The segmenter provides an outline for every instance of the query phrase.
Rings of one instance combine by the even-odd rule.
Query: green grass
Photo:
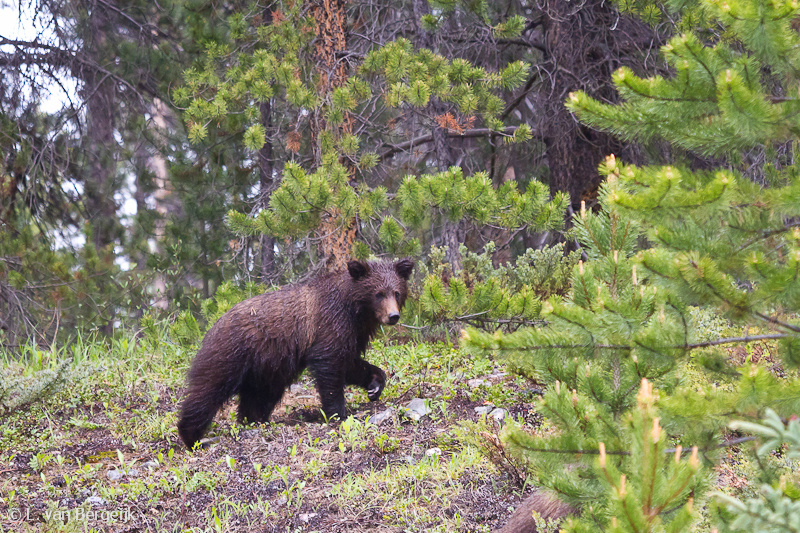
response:
[[[474,436],[468,439],[462,424],[466,419],[491,431],[500,431],[474,412],[474,407],[489,403],[513,410],[531,401],[517,377],[494,378],[476,389],[465,386],[467,380],[496,373],[500,368],[489,358],[477,358],[443,343],[393,345],[377,340],[366,357],[386,370],[390,378],[380,402],[370,404],[361,389],[347,389],[347,401],[354,416],[340,423],[327,424],[320,416],[309,377],[301,378],[302,393],[287,396],[270,423],[250,428],[235,424],[234,401],[220,411],[208,435],[220,439],[207,449],[189,451],[179,442],[175,426],[187,368],[195,352],[193,347],[172,342],[165,327],[147,331],[126,335],[105,343],[82,337],[70,346],[51,351],[28,345],[16,354],[0,351],[0,370],[20,389],[34,389],[38,381],[70,360],[64,379],[30,404],[9,410],[0,422],[0,466],[0,492],[0,531],[126,531],[133,527],[148,531],[250,531],[267,527],[267,531],[490,531],[503,523],[519,496],[507,476],[483,454]],[[397,414],[414,397],[426,397],[433,413],[415,423]],[[378,427],[369,419],[390,406],[396,417]],[[26,518],[16,522],[9,519],[11,510],[23,510]],[[109,478],[110,470],[128,473],[116,481]],[[110,522],[112,510],[126,519]]]

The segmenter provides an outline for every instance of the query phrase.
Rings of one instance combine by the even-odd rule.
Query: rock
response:
[[[474,410],[477,414],[482,415],[486,415],[493,411],[495,409],[494,406],[490,405],[485,405],[487,406],[483,406],[475,407]]]
[[[300,513],[299,518],[302,522],[307,523],[312,519],[319,515],[316,513]]]
[[[482,385],[486,384],[486,380],[481,378],[474,378],[476,379],[471,379],[467,381],[467,385],[471,388],[477,388]]]
[[[429,457],[435,456],[439,456],[442,454],[442,450],[438,447],[433,447],[433,448],[426,450],[425,454]]]
[[[106,501],[103,498],[96,495],[95,495],[88,497],[85,501],[91,505],[105,505]]]
[[[402,457],[402,461],[403,460],[409,464],[412,465],[416,463],[416,461],[413,456],[409,455],[406,455]]]
[[[432,411],[428,406],[425,400],[421,398],[414,398],[405,406],[404,414],[413,420],[418,421],[423,417],[431,413]]]
[[[159,463],[155,461],[148,461],[144,463],[143,462],[142,467],[145,468],[149,470],[154,470],[158,468],[159,468]]]
[[[258,429],[249,429],[247,430],[241,431],[240,436],[243,440],[254,438],[259,436],[260,434],[260,430]]]
[[[114,469],[115,470],[111,470],[107,471],[106,476],[110,481],[117,481],[121,480],[124,476],[125,474],[122,470]]]
[[[370,421],[376,425],[380,425],[384,422],[391,419],[393,417],[394,411],[392,408],[387,408],[387,409],[377,414],[372,417],[370,417]]]
[[[278,498],[277,502],[278,506],[282,506],[281,507],[287,504],[288,502],[288,500],[286,496],[282,496]]]
[[[296,394],[300,393],[304,391],[304,388],[299,384],[292,384],[290,387],[290,391],[292,394]]]
[[[505,409],[499,408],[495,408],[489,413],[489,417],[493,418],[499,422],[503,420],[505,417],[507,413]]]
[[[202,448],[208,448],[220,441],[220,437],[216,437],[204,438],[199,441]],[[195,459],[197,458],[193,458],[191,459]]]
[[[528,389],[524,391],[533,396],[544,396],[545,392],[541,387],[533,387]]]
[[[129,477],[137,477],[139,474],[139,470],[134,468],[130,468],[126,470],[125,474]]]

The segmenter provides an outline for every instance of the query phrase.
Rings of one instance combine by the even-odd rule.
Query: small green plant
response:
[[[534,325],[542,322],[542,302],[553,296],[562,297],[569,291],[572,268],[577,264],[580,255],[577,251],[565,255],[562,244],[540,250],[530,249],[511,264],[493,266],[494,243],[489,242],[482,253],[472,253],[462,244],[459,251],[463,258],[463,268],[453,273],[442,249],[433,249],[430,256],[430,266],[420,265],[420,275],[424,281],[418,305],[424,319],[428,322],[460,322],[479,328],[493,330],[499,327],[509,330],[514,330],[523,325]]]
[[[6,416],[13,412],[24,409],[32,404],[49,397],[96,372],[97,368],[88,363],[75,364],[70,360],[64,360],[49,367],[31,371],[32,367],[28,367],[29,375],[19,375],[7,370],[0,374],[0,415]]]
[[[743,501],[722,492],[715,492],[716,499],[726,506],[733,519],[727,522],[730,531],[781,533],[789,533],[797,531],[800,523],[800,502],[797,498],[800,490],[795,480],[788,480],[786,475],[776,476],[777,472],[770,472],[764,469],[763,475],[773,483],[762,483],[759,488],[760,496],[747,499]],[[760,466],[765,464],[764,457],[786,444],[785,458],[795,463],[800,457],[800,420],[794,419],[785,422],[771,409],[767,409],[762,423],[736,421],[731,423],[730,427],[735,430],[757,435],[762,443],[754,452]]]
[[[28,464],[33,470],[37,472],[41,472],[45,467],[53,458],[49,454],[43,453],[38,453],[32,457]]]
[[[399,442],[397,438],[388,435],[383,432],[375,437],[374,441],[376,446],[379,451],[383,454],[391,453],[397,450],[399,446]]]
[[[298,509],[302,506],[303,500],[303,490],[306,485],[306,481],[298,480],[289,485],[281,493],[286,499],[286,503],[287,507],[294,507]]]
[[[368,444],[368,434],[374,426],[363,423],[350,415],[346,420],[341,423],[339,427],[339,449],[343,452],[347,450],[364,450]]]

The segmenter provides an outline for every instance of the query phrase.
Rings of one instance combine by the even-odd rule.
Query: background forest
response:
[[[795,0],[674,0],[388,1],[22,0],[3,9],[29,29],[0,37],[0,353],[1,464],[0,528],[70,528],[70,521],[51,522],[52,510],[127,503],[141,508],[146,528],[250,530],[254,523],[271,531],[425,530],[544,531],[559,517],[566,531],[800,531],[800,391],[796,371],[800,356],[800,177],[794,151],[800,127],[800,7]],[[418,261],[401,329],[383,332],[368,356],[387,365],[392,383],[378,407],[363,404],[335,429],[311,417],[302,387],[292,393],[280,422],[244,432],[222,414],[210,451],[176,452],[175,415],[187,366],[206,328],[246,296],[343,266],[348,259],[404,257]],[[34,508],[35,522],[14,521],[10,511]],[[369,421],[380,414],[392,419],[391,431]],[[365,511],[357,503],[364,494],[375,495]],[[423,399],[421,414],[405,404]],[[153,494],[171,503],[154,508]]]

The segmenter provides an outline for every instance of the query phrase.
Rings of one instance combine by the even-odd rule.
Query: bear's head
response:
[[[400,318],[400,312],[406,300],[408,292],[408,280],[414,268],[414,262],[410,259],[403,259],[396,262],[375,262],[353,261],[348,262],[348,272],[354,282],[358,300],[366,307],[373,311],[377,321],[382,324],[391,325],[397,324]]]

